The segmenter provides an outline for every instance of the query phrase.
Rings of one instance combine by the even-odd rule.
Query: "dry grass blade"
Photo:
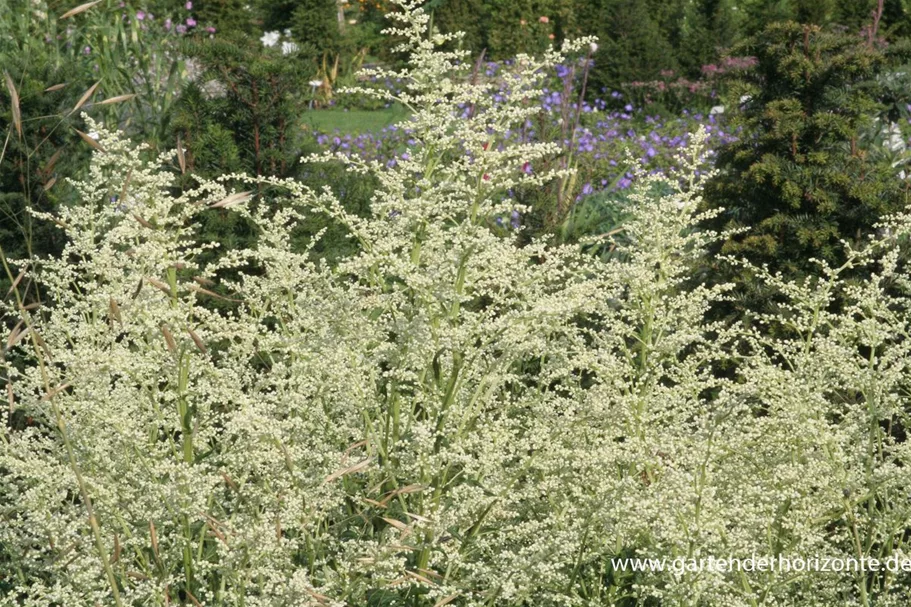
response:
[[[171,295],[171,291],[170,287],[166,284],[156,279],[146,277],[145,280],[166,294],[170,296]]]
[[[208,296],[228,302],[239,303],[241,302],[241,300],[229,298],[218,294],[214,292],[207,289],[201,287],[197,287],[193,285],[188,285],[187,288],[195,292],[204,294]]]
[[[159,556],[159,547],[157,535],[154,524],[151,520],[149,523],[150,529],[150,536],[152,548],[154,553],[157,559]]]
[[[363,501],[375,507],[384,509],[387,507],[386,504],[367,498],[362,498],[362,502]]]
[[[434,522],[430,519],[421,515],[413,514],[414,513],[405,512],[405,515],[419,522],[428,523]]]
[[[178,135],[177,140],[177,155],[178,161],[182,175],[186,173],[186,161],[180,137]]]
[[[115,563],[119,560],[121,553],[122,549],[121,545],[119,541],[119,536],[115,533],[114,544],[114,551],[113,556],[111,560],[111,564]]]
[[[177,345],[175,340],[172,334],[168,328],[166,324],[162,324],[160,328],[163,335],[165,339],[167,348],[171,353],[175,353],[177,349]]]
[[[60,19],[66,19],[72,17],[88,10],[102,1],[100,0],[95,0],[92,2],[86,3],[78,6],[72,9],[61,15]]]
[[[5,297],[7,297],[14,292],[19,284],[26,274],[26,270],[24,268],[14,280]]]
[[[436,572],[426,569],[421,568],[417,568],[416,571],[428,577],[438,580],[444,579],[443,576]]]
[[[129,100],[134,98],[138,95],[134,94],[128,94],[116,96],[109,98],[97,103],[97,105],[105,105],[117,103]]]
[[[63,150],[63,147],[57,149],[48,160],[46,164],[43,169],[43,171],[46,175],[50,174],[61,155]]]
[[[345,450],[344,455],[347,456],[351,453],[350,452],[356,449],[367,445],[367,440],[362,440],[352,444]]]
[[[58,178],[54,177],[47,182],[42,186],[44,191],[47,191],[52,188],[55,184]]]
[[[4,72],[6,85],[10,95],[11,100],[12,116],[13,124],[21,140],[22,133],[21,114],[19,96],[11,76],[6,72]]]
[[[43,396],[41,400],[43,401],[52,399],[56,395],[70,387],[71,383],[67,382],[49,391]]]
[[[59,83],[61,84],[53,85],[45,89],[44,88],[44,92],[53,92],[61,89],[68,85],[66,84],[68,83]]]
[[[305,589],[306,592],[320,604],[326,604],[331,600],[326,596],[318,593],[313,590]]]
[[[29,329],[21,330],[21,328],[25,322],[21,319],[14,327],[8,337],[5,350],[9,350],[17,344],[27,333]]]
[[[88,100],[92,96],[99,85],[101,81],[98,81],[89,88],[83,95],[79,100],[70,113],[78,111]]]
[[[229,546],[228,542],[225,535],[219,531],[213,523],[209,520],[207,520],[206,523],[209,528],[214,536],[223,542],[225,546]]]
[[[207,353],[207,349],[202,339],[193,330],[188,328],[187,330],[191,338],[196,346],[203,354]]]
[[[38,332],[33,329],[30,329],[30,333],[34,341],[41,347],[44,352],[49,358],[52,356],[50,351],[46,343]],[[69,384],[65,384],[64,388],[69,386]]]
[[[456,599],[459,595],[459,593],[455,593],[441,599],[436,603],[435,603],[434,607],[442,607],[450,603]]]
[[[132,178],[133,169],[130,169],[124,182],[121,189],[120,196],[120,200],[126,202],[127,191]]]
[[[210,208],[227,208],[247,202],[253,195],[253,191],[245,191],[247,192],[234,193],[219,201],[210,205]]]
[[[323,483],[329,483],[345,475],[361,471],[367,468],[371,462],[370,458],[367,458],[347,468],[335,472],[326,477]]]
[[[201,277],[193,277],[192,279],[196,282],[202,286],[213,286],[215,285],[214,281]]]
[[[424,490],[423,486],[419,484],[410,484],[396,489],[389,493],[391,496],[407,494],[420,492]]]
[[[402,531],[410,531],[409,526],[399,520],[385,517],[381,517],[382,520],[386,522],[391,526]]]
[[[225,473],[221,473],[222,476],[225,482],[232,490],[237,491],[240,489],[230,476]]]
[[[111,319],[116,321],[122,323],[122,318],[119,306],[116,301],[112,298],[110,298],[109,303],[109,315]]]
[[[149,229],[154,229],[154,228],[153,224],[152,224],[140,216],[134,213],[133,215],[134,219],[138,222],[144,227],[148,228]]]
[[[107,151],[94,139],[87,134],[77,129],[74,129],[80,137],[84,141],[92,147],[92,148],[101,152]]]
[[[428,585],[432,586],[436,586],[437,584],[429,579],[418,573],[411,571],[406,570],[404,574],[411,577],[416,580]]]

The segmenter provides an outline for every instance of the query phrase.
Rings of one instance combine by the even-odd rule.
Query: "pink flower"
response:
[[[187,1],[185,5],[185,9],[188,10],[192,10],[193,5],[192,2],[193,1]]]
[[[171,27],[172,27],[172,23],[170,18],[167,18],[164,23],[164,27],[166,31],[170,31]]]
[[[546,24],[549,23],[549,18],[546,16],[543,16],[539,17],[539,22],[542,23]]]
[[[140,21],[143,21],[147,15],[141,10],[136,13],[136,19]]]
[[[187,27],[195,27],[197,24],[196,20],[191,17],[186,19],[186,23]]]
[[[216,32],[216,28],[211,26],[206,28],[206,32],[213,34]]]
[[[177,25],[176,27],[176,31],[180,34],[184,34],[188,31],[187,30],[186,26],[182,25]]]

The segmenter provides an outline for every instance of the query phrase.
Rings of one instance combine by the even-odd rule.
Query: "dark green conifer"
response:
[[[884,144],[890,116],[886,101],[898,90],[886,77],[906,79],[898,67],[908,58],[908,46],[868,44],[855,33],[838,33],[815,26],[791,22],[774,24],[733,51],[738,55],[756,56],[758,64],[732,84],[727,104],[734,121],[729,127],[742,129],[739,140],[721,149],[717,163],[722,172],[708,187],[706,197],[708,205],[727,209],[712,227],[749,228],[746,233],[727,239],[721,251],[746,257],[792,275],[801,275],[813,267],[808,260],[815,257],[837,265],[842,259],[841,240],[858,240],[871,232],[875,223],[885,214],[898,210],[908,202],[909,181],[900,179],[894,156]],[[906,88],[903,100],[889,104],[907,103],[910,89]]]

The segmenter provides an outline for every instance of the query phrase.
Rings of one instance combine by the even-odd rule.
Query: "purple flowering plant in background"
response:
[[[736,139],[736,134],[725,127],[723,114],[713,114],[702,108],[682,109],[675,115],[670,115],[660,107],[629,99],[627,92],[605,91],[584,98],[581,94],[589,58],[583,58],[573,65],[557,65],[538,102],[541,111],[517,130],[508,132],[506,140],[491,143],[499,148],[516,141],[554,141],[561,146],[563,153],[540,167],[526,162],[520,170],[527,173],[571,166],[576,175],[558,186],[558,191],[510,189],[504,195],[532,208],[542,208],[563,196],[566,207],[560,219],[565,219],[572,210],[586,201],[620,196],[633,185],[636,165],[644,168],[647,173],[661,173],[674,168],[674,156],[690,142],[690,134],[704,126],[709,136],[710,145],[716,147]],[[407,157],[409,149],[421,144],[413,139],[406,122],[363,133],[314,132],[313,137],[318,148],[381,163],[391,167]],[[492,93],[494,103],[501,103],[509,97],[509,73],[511,62],[489,62],[479,63],[478,76],[498,84]],[[751,64],[749,59],[739,58],[723,65],[708,67],[706,71],[713,76],[729,69],[744,69]],[[518,228],[522,219],[517,214],[496,219],[497,226]],[[396,82],[374,82],[378,86],[396,89]],[[467,119],[472,108],[464,107],[460,109]],[[710,85],[702,82],[699,91]]]

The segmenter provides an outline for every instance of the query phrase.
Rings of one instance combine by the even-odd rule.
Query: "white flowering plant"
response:
[[[13,605],[494,606],[908,604],[908,574],[622,571],[615,559],[771,555],[889,558],[906,555],[911,457],[905,435],[909,393],[909,275],[898,253],[911,228],[911,217],[898,215],[842,268],[821,267],[817,278],[796,284],[754,268],[780,295],[780,313],[760,318],[773,332],[709,319],[731,286],[692,285],[692,272],[717,234],[700,230],[705,132],[679,158],[677,174],[642,175],[616,256],[606,260],[542,239],[523,246],[515,233],[498,229],[495,218],[514,209],[505,192],[516,184],[545,184],[561,173],[528,175],[522,165],[559,152],[554,144],[510,142],[504,134],[531,114],[544,70],[562,59],[561,53],[518,57],[507,103],[494,104],[462,52],[438,50],[450,37],[428,31],[429,17],[415,1],[398,0],[408,67],[391,75],[410,84],[396,99],[411,108],[414,145],[395,167],[338,156],[311,158],[311,162],[343,162],[351,172],[372,174],[379,183],[368,217],[347,212],[329,186],[318,192],[291,180],[231,175],[174,195],[173,153],[146,159],[144,151],[86,118],[98,137],[90,178],[77,184],[83,202],[52,217],[70,238],[63,256],[34,263],[3,259],[14,286],[1,306],[11,330],[1,352],[8,405],[0,413],[0,602]],[[346,226],[359,251],[332,266],[291,245],[296,225],[310,213],[323,213]],[[205,213],[239,213],[260,227],[256,245],[211,256],[196,237]],[[46,296],[40,307],[20,296],[24,280],[39,280]],[[864,285],[842,281],[840,274],[866,264],[872,273]],[[250,182],[248,192],[228,192],[223,182]],[[281,205],[258,198],[284,190]],[[563,52],[585,49],[594,41],[581,39]],[[214,311],[213,299],[230,299],[233,306]]]

